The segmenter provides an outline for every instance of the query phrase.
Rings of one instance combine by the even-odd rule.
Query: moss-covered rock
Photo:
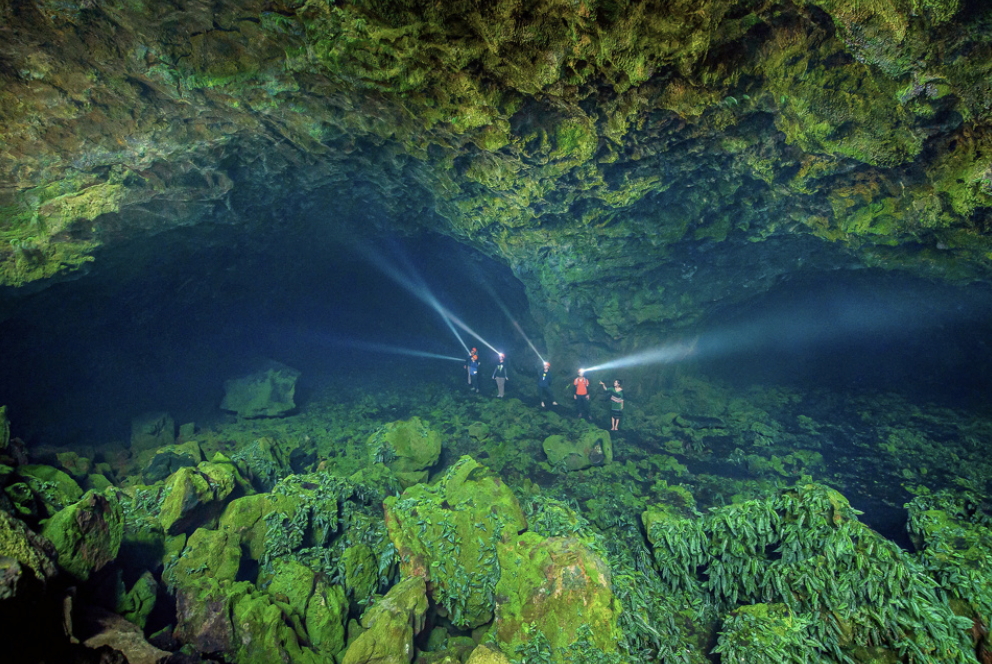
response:
[[[68,474],[54,467],[45,465],[22,465],[17,468],[18,473],[30,487],[46,516],[50,516],[81,499],[83,495],[83,491],[79,486]]]
[[[180,643],[192,646],[197,652],[210,656],[223,655],[230,658],[235,654],[237,646],[233,607],[241,598],[251,593],[254,587],[248,582],[219,581],[211,576],[203,576],[177,589],[177,620],[174,636]]]
[[[26,587],[41,588],[57,574],[58,568],[56,563],[57,551],[49,541],[28,529],[23,522],[0,510],[0,559],[5,561],[3,572],[0,576],[0,600],[14,597]],[[28,580],[25,575],[33,579],[34,583]]]
[[[294,399],[296,382],[300,375],[299,371],[277,362],[269,361],[256,372],[240,378],[227,380],[224,385],[225,394],[220,407],[224,410],[232,411],[245,418],[275,417],[283,415],[295,409],[296,405]]]
[[[234,464],[222,455],[218,454],[212,461],[199,463],[196,468],[184,467],[169,477],[165,484],[166,496],[162,504],[159,516],[162,526],[169,535],[187,530],[211,516],[219,514],[224,507],[224,502],[237,488],[241,491],[250,490],[250,486],[240,475]]]
[[[342,561],[345,567],[345,587],[349,595],[357,599],[365,599],[371,597],[378,586],[378,577],[377,572],[378,562],[372,549],[364,544],[357,544],[346,549],[342,555]]]
[[[543,538],[533,533],[524,534],[498,547],[500,567],[509,572],[502,575],[496,589],[498,598],[493,629],[497,642],[505,653],[516,655],[541,632],[557,658],[587,630],[591,645],[604,653],[616,651],[619,605],[613,597],[609,564],[577,538]]]
[[[342,587],[329,585],[306,566],[294,561],[280,560],[275,563],[273,576],[266,590],[274,600],[288,605],[295,617],[305,629],[308,643],[315,652],[328,656],[333,656],[343,649],[345,644],[345,622],[348,612],[348,603]]]
[[[233,581],[237,578],[242,554],[240,539],[236,533],[224,530],[210,530],[200,527],[188,538],[179,556],[171,559],[162,574],[163,580],[169,588],[185,587],[204,577],[210,577],[220,582]]]
[[[462,627],[475,627],[491,621],[495,605],[495,594],[501,571],[495,548],[526,528],[526,520],[512,491],[492,472],[469,457],[461,457],[434,486],[418,485],[409,488],[399,497],[389,497],[384,502],[390,539],[396,547],[402,574],[423,576],[429,581],[433,599],[447,610],[453,623]]]
[[[58,553],[59,566],[80,581],[86,581],[92,573],[99,570],[116,558],[123,538],[123,511],[117,498],[89,491],[77,502],[58,513],[46,522],[41,534],[52,542]]]
[[[407,664],[412,660],[414,652],[413,638],[423,629],[428,605],[426,593],[427,589],[423,577],[413,576],[405,579],[389,590],[385,597],[362,616],[361,624],[365,631],[349,646],[342,660],[342,664]]]
[[[572,440],[568,437],[561,435],[553,435],[546,438],[542,446],[550,464],[555,467],[563,467],[569,471],[580,470],[591,467],[611,463],[613,458],[612,443],[609,432],[590,426],[588,430],[581,433],[577,440]]]
[[[366,443],[372,462],[384,464],[394,472],[405,487],[426,480],[428,469],[437,462],[441,449],[441,435],[415,416],[409,420],[394,422],[385,425],[370,436]]]
[[[269,530],[273,527],[266,518],[268,516],[282,514],[293,520],[302,506],[302,501],[298,498],[275,493],[247,496],[233,500],[228,504],[219,520],[219,529],[235,534],[244,545],[246,554],[253,560],[261,560],[266,553]]]
[[[119,599],[115,611],[130,622],[144,629],[148,618],[155,606],[159,587],[154,575],[150,571],[146,571],[139,578],[128,592]]]

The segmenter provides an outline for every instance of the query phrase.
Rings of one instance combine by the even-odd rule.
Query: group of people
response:
[[[590,380],[584,376],[584,369],[578,369],[577,377],[566,384],[574,387],[573,399],[576,403],[579,418],[588,419],[590,396],[589,392]],[[602,381],[598,381],[604,390],[610,394],[611,410],[611,431],[618,431],[623,411],[624,403],[622,382],[618,379],[613,382],[613,387],[609,387]],[[542,408],[546,408],[548,403],[554,406],[558,405],[552,391],[551,364],[545,360],[538,382],[539,395]],[[479,362],[477,349],[473,347],[466,364],[468,384],[471,391],[480,393]],[[492,379],[496,382],[498,391],[497,398],[504,398],[506,382],[508,378],[504,353],[498,353],[498,362],[493,372]]]

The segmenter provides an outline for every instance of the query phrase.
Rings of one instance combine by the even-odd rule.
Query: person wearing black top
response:
[[[497,398],[504,398],[504,386],[507,379],[508,379],[505,361],[505,356],[503,353],[499,353],[498,363],[494,370],[493,378],[496,382],[498,389],[498,393]]]
[[[542,407],[546,407],[545,404],[546,401],[551,401],[551,405],[558,405],[553,396],[551,389],[551,380],[550,363],[546,361],[544,363],[543,370],[539,378],[538,384]]]

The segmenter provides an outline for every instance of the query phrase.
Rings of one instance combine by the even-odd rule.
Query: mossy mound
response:
[[[552,661],[560,661],[565,649],[585,635],[595,649],[605,653],[614,652],[617,646],[619,604],[614,600],[609,565],[578,538],[545,538],[533,533],[526,533],[498,547],[500,567],[505,570],[496,589],[498,597],[493,628],[496,640],[504,652],[513,656],[519,655],[529,647],[537,648],[546,641],[555,655]]]
[[[303,627],[307,636],[306,641],[315,652],[327,656],[333,656],[343,649],[345,644],[345,622],[348,612],[348,604],[343,587],[336,585],[329,585],[306,566],[291,560],[282,560],[274,564],[274,573],[265,590],[274,601],[287,605],[290,610],[290,621]]]
[[[396,474],[402,484],[407,486],[427,480],[427,470],[437,462],[441,451],[441,435],[419,418],[415,417],[409,420],[394,422],[385,425],[370,436],[366,444],[372,462],[385,464]]]
[[[66,473],[51,466],[37,464],[19,466],[16,471],[27,483],[46,516],[50,516],[81,499],[84,492],[75,481]]]
[[[3,580],[0,584],[0,599],[8,599],[17,595],[22,588],[33,585],[39,588],[55,576],[58,570],[56,562],[57,552],[50,542],[27,528],[23,522],[0,510],[0,557],[6,561],[15,561],[17,569],[10,563],[4,565]],[[36,583],[26,582],[22,577],[28,573]]]
[[[389,497],[384,502],[389,536],[396,548],[402,574],[409,576],[422,576],[429,581],[433,600],[445,609],[456,626],[470,628],[485,624],[492,619],[495,606],[495,593],[501,570],[497,557],[497,547],[526,528],[526,520],[512,491],[493,473],[469,457],[461,457],[434,486],[419,484],[409,488],[399,497]]]
[[[365,631],[348,647],[341,664],[409,664],[414,652],[413,639],[423,629],[428,605],[426,584],[422,576],[412,576],[402,580],[389,591],[384,598],[362,616],[361,625]]]
[[[93,572],[98,571],[116,558],[123,538],[124,519],[122,507],[115,497],[89,491],[77,502],[58,513],[46,522],[42,535],[51,541],[57,550],[59,566],[80,581],[86,581]]]
[[[240,476],[232,463],[224,461],[202,462],[196,468],[184,467],[175,473],[166,481],[164,489],[166,496],[162,503],[159,518],[163,528],[167,534],[174,535],[187,530],[204,520],[210,510],[218,514],[223,507],[223,502],[234,491],[240,480]]]
[[[584,432],[574,441],[564,435],[553,435],[546,438],[542,446],[550,464],[554,467],[562,467],[569,471],[580,470],[591,467],[611,463],[613,459],[613,450],[610,435],[607,431],[590,426],[588,430]]]
[[[163,581],[171,588],[188,587],[202,578],[208,577],[221,582],[232,582],[237,578],[241,563],[242,552],[240,539],[236,533],[226,530],[211,530],[199,527],[188,539],[179,557],[166,561],[166,568],[162,574]]]

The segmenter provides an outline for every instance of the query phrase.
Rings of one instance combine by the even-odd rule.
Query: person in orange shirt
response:
[[[589,411],[589,398],[588,388],[590,383],[589,379],[584,377],[584,370],[580,368],[578,371],[578,376],[573,382],[575,389],[574,399],[576,400],[577,408],[580,420],[588,417]]]

